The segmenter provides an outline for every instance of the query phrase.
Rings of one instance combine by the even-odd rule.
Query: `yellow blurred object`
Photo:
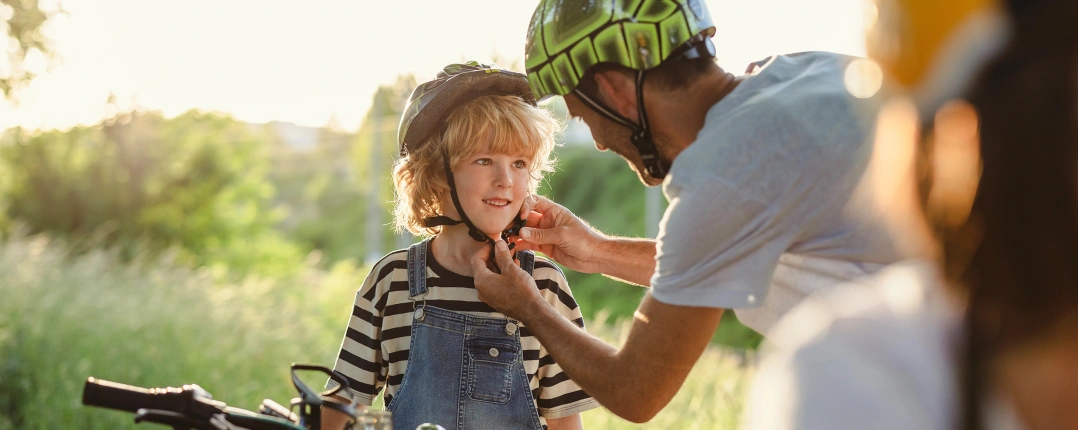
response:
[[[976,70],[1004,44],[1008,31],[1008,22],[999,0],[869,0],[871,4],[868,11],[868,27],[866,49],[870,57],[879,64],[890,79],[913,92],[922,94],[922,99],[945,98],[960,90]]]

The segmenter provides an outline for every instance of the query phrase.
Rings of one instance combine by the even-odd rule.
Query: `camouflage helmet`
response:
[[[470,100],[487,95],[515,95],[532,105],[536,105],[536,101],[528,86],[526,75],[502,69],[496,64],[484,64],[473,61],[458,63],[447,65],[435,79],[417,86],[411,95],[402,115],[398,130],[398,142],[401,156],[417,149],[438,131],[442,130],[445,121],[453,109]]]
[[[612,63],[636,70],[649,70],[672,58],[688,52],[695,52],[691,48],[705,49],[710,56],[714,56],[714,46],[709,39],[716,32],[709,13],[702,0],[543,0],[534,12],[528,31],[525,50],[527,75],[532,89],[537,99],[571,93],[589,69],[598,63]]]

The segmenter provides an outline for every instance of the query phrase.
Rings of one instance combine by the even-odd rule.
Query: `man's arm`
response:
[[[521,314],[520,319],[547,349],[568,376],[602,405],[624,419],[638,423],[649,421],[674,397],[709,341],[721,318],[723,309],[686,307],[667,305],[657,301],[648,293],[635,316],[628,338],[622,348],[618,349],[583,331],[561,316],[550,305],[536,306],[533,311]]]
[[[628,338],[620,350],[585,332],[565,318],[541,298],[532,279],[511,261],[504,242],[499,241],[496,254],[503,274],[496,274],[487,269],[485,259],[490,249],[481,250],[472,260],[474,273],[481,300],[502,312],[522,321],[547,349],[569,377],[602,405],[623,418],[635,422],[646,422],[661,410],[676,393],[718,326],[723,310],[715,308],[675,306],[664,304],[647,295],[636,313]]]
[[[648,286],[655,269],[655,240],[647,239],[609,237],[596,230],[567,209],[543,197],[533,196],[523,206],[522,213],[528,214],[528,227],[521,230],[517,246],[519,250],[531,250],[541,252],[570,269],[585,273],[598,273],[639,285]]]
[[[646,287],[650,286],[650,281],[655,269],[656,242],[650,239],[615,237],[611,237],[601,244],[595,256],[595,260],[600,268],[599,272],[606,276],[637,285]]]
[[[579,414],[575,414],[570,416],[554,419],[548,418],[546,421],[548,430],[583,430],[583,426],[581,418]]]

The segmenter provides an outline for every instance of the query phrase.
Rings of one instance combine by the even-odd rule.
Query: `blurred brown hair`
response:
[[[1059,327],[1078,314],[1078,125],[1078,2],[1070,0],[1014,2],[1010,10],[1013,21],[1011,40],[1004,50],[984,68],[966,97],[979,112],[983,172],[969,219],[963,227],[941,233],[944,251],[944,270],[952,285],[968,297],[965,354],[962,379],[963,429],[981,429],[980,404],[984,397],[988,363],[1002,352],[1033,343],[1058,332]]]

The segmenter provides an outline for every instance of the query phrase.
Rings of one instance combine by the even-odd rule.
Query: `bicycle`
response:
[[[304,364],[291,364],[291,382],[300,395],[292,399],[289,409],[270,399],[265,399],[256,412],[229,406],[223,402],[213,399],[209,392],[194,384],[163,388],[143,388],[89,377],[84,386],[82,401],[84,405],[111,409],[134,413],[136,423],[146,422],[167,425],[176,430],[326,430],[321,428],[321,407],[332,409],[352,417],[345,429],[351,429],[356,422],[358,415],[355,402],[347,403],[333,396],[348,388],[347,379],[340,373],[321,366]],[[309,388],[297,375],[297,371],[318,371],[326,374],[339,385],[335,388],[319,393]],[[298,412],[291,411],[298,407]]]

